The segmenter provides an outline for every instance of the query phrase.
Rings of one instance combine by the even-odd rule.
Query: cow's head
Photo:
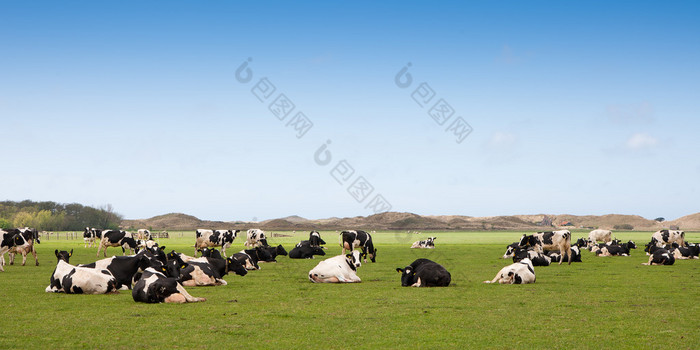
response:
[[[506,251],[502,257],[503,259],[507,259],[514,256],[516,248],[520,245],[516,242],[508,246]]]
[[[246,275],[248,271],[245,266],[244,266],[237,260],[230,257],[226,259],[226,268],[227,272],[233,272],[238,275],[240,276],[244,276]]]
[[[520,241],[519,241],[518,245],[522,247],[523,246],[531,246],[530,242],[534,236],[528,236],[527,234],[523,234]]]
[[[369,256],[372,263],[374,263],[376,262],[377,250],[375,247],[372,252],[369,253]]]
[[[72,255],[73,251],[73,249],[72,248],[70,252],[64,251],[58,251],[56,248],[55,253],[58,261],[64,260],[67,263],[69,263],[69,260]]]
[[[161,266],[161,270],[166,276],[171,277],[178,279],[180,278],[181,270],[187,267],[187,265],[178,255],[177,259],[170,260],[165,264]]]
[[[349,264],[356,269],[357,268],[361,266],[360,252],[359,250],[355,250],[345,256],[348,263]]]
[[[637,247],[636,243],[630,240],[631,241],[628,241],[627,245],[629,249],[637,249]]]
[[[287,256],[289,254],[281,244],[276,247],[276,251],[277,255]]]
[[[323,248],[319,247],[312,247],[312,255],[319,255],[323,256],[326,255],[326,254]]]
[[[269,261],[273,260],[273,258],[269,251],[261,247],[256,247],[255,250],[259,261]]]
[[[396,271],[402,274],[401,277],[401,285],[405,287],[413,285],[415,282],[415,272],[411,266],[407,266],[404,268],[397,268]]]

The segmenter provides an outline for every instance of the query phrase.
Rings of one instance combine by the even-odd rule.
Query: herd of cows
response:
[[[227,285],[223,277],[231,272],[242,277],[252,270],[259,270],[261,262],[274,262],[279,255],[295,259],[306,259],[325,255],[325,242],[317,231],[311,231],[308,240],[301,241],[288,253],[282,245],[270,246],[264,231],[255,229],[247,230],[244,245],[245,249],[228,256],[226,251],[238,236],[239,230],[218,230],[198,229],[195,233],[194,256],[172,251],[166,254],[165,248],[154,241],[149,230],[142,229],[133,234],[127,231],[86,228],[83,234],[85,248],[97,245],[97,258],[102,251],[104,258],[88,264],[71,265],[70,261],[73,251],[54,251],[58,262],[45,292],[60,292],[72,294],[105,294],[131,288],[134,301],[150,303],[170,302],[179,303],[206,301],[189,294],[183,287]],[[628,256],[638,246],[632,241],[623,243],[613,238],[610,230],[592,230],[587,238],[580,238],[573,245],[571,231],[559,230],[523,235],[520,240],[508,246],[503,258],[512,258],[514,263],[501,269],[493,279],[483,283],[519,284],[534,283],[536,279],[534,266],[547,266],[554,262],[581,262],[581,250],[586,249],[600,256]],[[339,238],[343,253],[321,261],[308,273],[308,279],[315,283],[347,283],[362,282],[356,271],[367,258],[376,262],[377,251],[370,234],[361,230],[349,230],[340,232]],[[684,232],[677,230],[661,230],[654,233],[645,248],[650,260],[644,265],[672,265],[676,259],[697,259],[700,254],[700,244],[686,242]],[[428,287],[448,286],[451,282],[451,275],[442,265],[427,259],[418,259],[405,267],[396,269],[401,275],[401,286]],[[40,243],[38,232],[30,228],[1,230],[2,240],[0,246],[0,271],[4,271],[5,253],[9,253],[10,264],[14,263],[15,254],[22,254],[24,266],[27,254],[32,254],[39,265],[33,243]],[[411,248],[434,249],[435,236],[412,244]],[[122,256],[105,257],[109,247],[122,248]]]

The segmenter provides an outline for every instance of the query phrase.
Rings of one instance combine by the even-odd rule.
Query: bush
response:
[[[632,225],[628,224],[624,224],[620,225],[615,225],[614,228],[616,230],[632,230],[634,229]]]

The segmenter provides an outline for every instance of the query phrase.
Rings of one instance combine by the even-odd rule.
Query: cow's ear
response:
[[[403,269],[401,268],[396,268],[396,271],[400,273],[403,273]]]
[[[58,251],[56,248],[55,253],[55,254],[58,258]]]
[[[69,254],[69,257],[72,257],[73,250],[72,248]]]
[[[348,258],[351,258],[352,256],[352,254],[346,254],[347,259]]]
[[[160,250],[163,251],[165,250],[166,246],[163,246],[159,247]]]
[[[180,269],[184,269],[186,266],[186,264],[182,264],[180,267]]]

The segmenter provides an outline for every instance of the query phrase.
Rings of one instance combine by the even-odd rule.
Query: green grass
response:
[[[512,261],[499,259],[508,244],[518,239],[519,232],[424,232],[420,235],[408,235],[404,232],[380,232],[373,235],[379,250],[377,264],[366,263],[357,271],[364,283],[341,285],[311,284],[305,276],[320,260],[293,260],[281,256],[277,264],[267,264],[243,277],[227,275],[228,286],[187,288],[192,295],[207,298],[207,302],[181,305],[134,303],[130,290],[114,295],[71,295],[44,293],[55,264],[54,249],[75,250],[70,263],[87,263],[95,260],[96,248],[84,248],[79,240],[44,240],[37,246],[41,265],[37,268],[29,257],[27,266],[5,266],[6,272],[0,274],[0,299],[5,315],[0,322],[0,349],[25,348],[251,348],[430,348],[641,348],[697,348],[700,341],[697,317],[700,311],[700,260],[680,260],[673,266],[641,266],[648,259],[640,248],[630,257],[597,258],[587,251],[583,252],[583,263],[536,268],[537,283],[529,285],[488,285],[480,282],[492,279],[498,270]],[[421,256],[440,262],[451,272],[453,285],[447,288],[402,288],[395,268],[404,266]],[[193,233],[171,232],[171,239],[161,239],[161,245],[192,255]],[[438,236],[435,250],[408,249],[411,243],[430,235]],[[293,244],[308,237],[308,232],[299,232],[293,237],[274,237],[269,242],[284,245],[289,251]],[[620,232],[615,235],[622,240],[633,239],[641,246],[650,238],[650,232]],[[322,232],[331,256],[340,252],[334,232]],[[700,233],[687,233],[687,240],[700,242]],[[228,253],[243,249],[240,237]],[[585,232],[574,232],[574,238],[584,236]],[[118,249],[110,248],[107,254],[116,254]]]

